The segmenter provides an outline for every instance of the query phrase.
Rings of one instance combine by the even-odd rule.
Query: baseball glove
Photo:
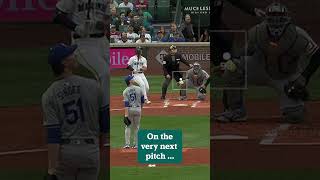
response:
[[[128,117],[124,117],[123,120],[124,124],[128,126],[132,125],[131,124],[131,122],[129,118]]]
[[[206,90],[204,87],[200,87],[199,90],[200,93],[205,94],[206,94],[207,91]]]
[[[46,174],[44,178],[44,180],[58,180],[58,179],[56,175]]]
[[[297,80],[289,82],[288,84],[284,86],[284,91],[288,97],[297,100],[301,100],[305,101],[308,100],[309,96],[309,94],[306,88],[305,81],[301,80],[301,78],[298,78]]]

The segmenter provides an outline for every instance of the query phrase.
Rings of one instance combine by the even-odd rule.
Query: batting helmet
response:
[[[77,48],[77,45],[75,45],[69,46],[62,43],[58,43],[60,44],[57,44],[51,48],[50,49],[50,50],[48,58],[48,64],[53,65],[61,64],[62,61],[67,57],[74,53],[74,52]]]
[[[266,8],[266,22],[268,30],[271,36],[278,39],[280,38],[285,30],[285,29],[292,19],[289,17],[289,13],[287,7],[282,4],[278,2],[274,2]]]
[[[131,75],[127,75],[129,76],[126,76],[124,80],[127,85],[127,87],[130,83],[130,81],[135,77]]]
[[[136,48],[136,54],[138,55],[142,55],[142,48],[143,47],[139,46],[137,47]]]

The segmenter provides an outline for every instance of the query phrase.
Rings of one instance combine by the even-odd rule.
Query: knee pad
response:
[[[304,121],[305,117],[305,110],[304,106],[300,106],[296,107],[284,108],[282,114],[285,120],[286,121],[290,123],[299,123]]]

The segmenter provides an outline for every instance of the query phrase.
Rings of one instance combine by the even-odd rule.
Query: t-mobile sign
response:
[[[135,48],[110,48],[110,60],[111,68],[126,68],[127,66],[127,64],[130,58],[131,57],[135,55]]]
[[[0,0],[0,22],[51,22],[54,14],[55,6],[58,0]]]

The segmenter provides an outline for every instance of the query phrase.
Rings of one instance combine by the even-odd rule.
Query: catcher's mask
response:
[[[272,37],[276,39],[280,39],[280,38],[284,32],[289,23],[290,23],[291,19],[288,14],[288,10],[286,6],[283,5],[278,2],[274,2],[266,8],[266,22],[269,33]]]
[[[193,65],[193,70],[195,74],[198,74],[201,70],[201,65],[197,62],[196,61]]]
[[[136,54],[140,56],[142,55],[142,47],[138,46],[137,48],[136,46]]]

